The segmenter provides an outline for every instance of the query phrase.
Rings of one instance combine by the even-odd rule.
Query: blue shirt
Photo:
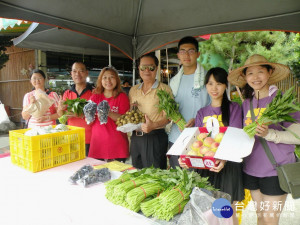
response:
[[[176,96],[175,97],[175,101],[180,104],[179,105],[179,112],[181,113],[187,123],[190,119],[191,119],[196,117],[197,111],[201,108],[206,106],[210,104],[210,98],[207,92],[205,87],[198,89],[194,89],[194,74],[190,75],[183,75],[181,79],[178,91]],[[175,123],[173,123],[171,129],[169,136],[169,141],[173,143],[174,143],[181,133],[178,127]]]

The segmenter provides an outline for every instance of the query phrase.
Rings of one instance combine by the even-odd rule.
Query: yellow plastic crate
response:
[[[61,132],[35,136],[27,136],[23,134],[30,129],[25,129],[9,131],[10,152],[11,158],[12,163],[19,166],[32,172],[36,172],[58,166],[83,159],[85,158],[85,129],[80,127],[68,126],[69,130]]]

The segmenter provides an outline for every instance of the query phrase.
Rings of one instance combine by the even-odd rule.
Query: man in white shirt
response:
[[[198,41],[194,37],[188,36],[181,39],[178,44],[178,51],[177,55],[182,65],[182,66],[178,73],[171,79],[170,84],[175,100],[179,105],[179,110],[182,115],[187,123],[185,127],[193,127],[195,124],[195,118],[198,110],[203,107],[207,106],[210,102],[210,98],[206,90],[204,83],[205,76],[206,72],[202,66],[198,62],[197,64],[197,59],[200,55]],[[169,147],[171,147],[179,136],[181,132],[176,124],[172,124],[171,130],[169,136]],[[170,158],[170,165],[174,168],[179,165],[178,162],[178,157],[174,156]]]

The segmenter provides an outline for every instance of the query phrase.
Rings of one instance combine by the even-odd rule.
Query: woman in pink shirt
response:
[[[37,69],[32,71],[32,73],[30,81],[34,88],[31,92],[25,94],[23,101],[23,106],[22,117],[26,120],[28,124],[28,128],[31,128],[39,126],[43,126],[54,125],[56,124],[56,119],[60,116],[57,114],[57,110],[59,98],[56,92],[46,92],[45,87],[45,83],[46,77],[43,71]],[[43,92],[48,95],[48,97],[52,99],[54,103],[53,103],[43,116],[38,117],[30,116],[32,115],[28,112],[26,110],[30,104],[34,103],[36,100],[36,96],[38,91]]]

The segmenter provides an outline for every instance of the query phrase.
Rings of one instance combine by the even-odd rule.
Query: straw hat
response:
[[[230,83],[235,85],[239,87],[244,87],[246,83],[245,75],[242,73],[245,68],[253,66],[264,65],[269,65],[273,68],[273,72],[272,72],[268,82],[270,84],[274,84],[284,79],[289,76],[290,72],[290,68],[282,64],[268,62],[266,58],[260,55],[256,54],[254,54],[248,58],[243,66],[234,70],[230,72],[228,76],[228,80]]]

